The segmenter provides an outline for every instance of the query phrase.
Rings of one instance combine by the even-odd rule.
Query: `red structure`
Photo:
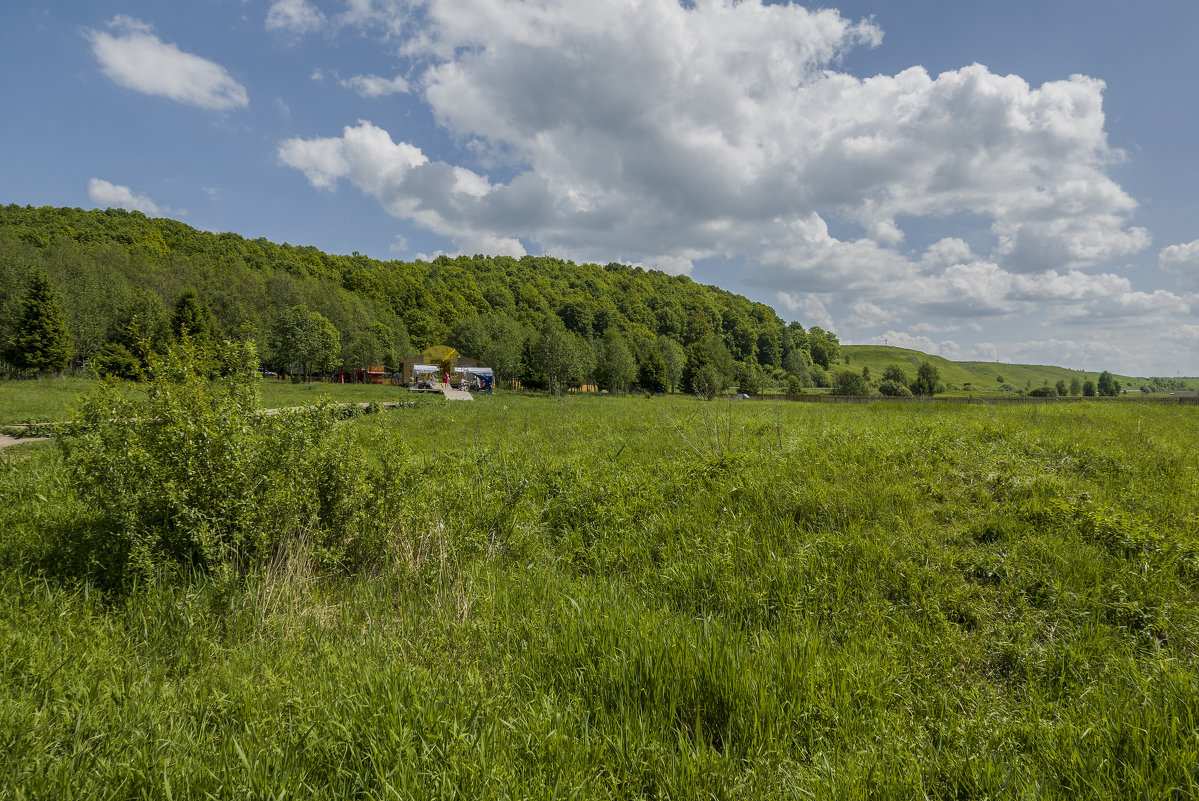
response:
[[[361,369],[340,371],[334,379],[340,383],[360,383],[381,384],[390,383],[390,377],[383,365],[372,365]]]

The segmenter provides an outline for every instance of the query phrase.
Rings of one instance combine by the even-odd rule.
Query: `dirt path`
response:
[[[47,437],[14,438],[0,433],[0,452],[12,446],[24,443],[40,441],[50,439]]]

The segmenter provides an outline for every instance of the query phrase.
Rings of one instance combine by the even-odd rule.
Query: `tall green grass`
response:
[[[57,452],[44,449],[0,468],[0,787],[14,798],[206,797],[449,798],[1192,798],[1199,794],[1199,597],[1199,437],[1194,408],[1099,404],[1016,408],[705,403],[682,399],[498,397],[467,404],[428,404],[355,420],[337,429],[343,446],[385,479],[387,517],[368,522],[380,553],[349,575],[293,541],[266,566],[244,577],[140,576],[135,584],[102,592],[88,577],[105,544],[89,542],[96,515],[76,498]],[[63,541],[84,542],[64,565]]]

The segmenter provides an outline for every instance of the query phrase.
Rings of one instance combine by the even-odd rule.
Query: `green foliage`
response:
[[[1056,388],[1048,386],[1041,386],[1033,389],[1028,392],[1029,397],[1036,397],[1055,398],[1059,396]]]
[[[659,349],[651,349],[638,368],[637,383],[643,390],[653,393],[664,393],[668,391],[669,387],[667,368]]]
[[[832,382],[832,391],[834,395],[855,396],[865,396],[870,394],[870,389],[866,380],[861,374],[845,369],[839,369],[834,372]]]
[[[826,370],[830,368],[831,364],[839,360],[841,356],[840,343],[835,335],[819,327],[812,326],[807,333],[808,345],[812,362]]]
[[[456,322],[448,342],[461,353],[479,360],[482,364],[492,367],[498,380],[512,383],[519,375],[522,353],[527,337],[526,331],[514,318],[504,313],[495,313],[478,316],[463,318]]]
[[[115,593],[65,576],[55,538],[94,529],[98,515],[77,493],[54,448],[0,466],[0,704],[0,785],[32,798],[168,797],[441,798],[1187,798],[1196,795],[1194,720],[1199,711],[1195,453],[1199,446],[1193,407],[1122,404],[995,406],[698,403],[685,397],[646,402],[582,396],[559,402],[511,395],[467,404],[428,403],[397,415],[361,415],[325,433],[328,450],[362,455],[323,487],[358,547],[375,556],[352,573],[330,569],[319,548],[286,539],[270,562],[239,577],[155,575]],[[310,513],[300,484],[283,528]]]
[[[1112,397],[1117,396],[1120,392],[1120,383],[1116,381],[1109,371],[1104,371],[1099,375],[1096,387],[1098,395]]]
[[[530,346],[527,376],[521,381],[545,387],[553,394],[560,395],[568,389],[580,386],[594,368],[595,360],[589,344],[577,334],[568,330],[557,316],[549,316]]]
[[[201,301],[195,289],[189,287],[177,299],[170,322],[171,334],[175,337],[187,336],[204,347],[214,342],[218,335],[210,308]]]
[[[822,388],[827,388],[831,386],[831,380],[827,371],[818,364],[813,364],[809,372],[812,381],[814,386]]]
[[[911,385],[911,390],[914,395],[931,396],[937,393],[937,385],[940,378],[939,370],[928,361],[923,361],[918,369],[916,378]]]
[[[342,351],[341,361],[344,366],[351,368],[365,368],[371,366],[386,366],[394,369],[399,364],[401,348],[409,349],[410,345],[399,346],[400,339],[395,330],[379,321],[373,321],[364,329],[360,330]]]
[[[139,293],[178,306],[172,328],[188,330],[193,339],[202,343],[225,336],[254,340],[267,363],[279,368],[272,340],[279,317],[297,306],[320,314],[337,330],[344,351],[337,363],[355,367],[407,357],[428,346],[446,343],[494,368],[501,381],[513,382],[527,368],[526,387],[548,383],[523,354],[551,315],[581,342],[592,343],[611,327],[619,331],[638,363],[655,346],[666,364],[669,385],[682,389],[691,384],[682,347],[705,340],[725,383],[732,377],[734,357],[770,370],[784,364],[798,376],[810,362],[807,334],[798,322],[785,326],[770,307],[684,277],[617,264],[581,264],[545,257],[446,257],[409,263],[323,253],[319,250],[199,231],[175,221],[120,210],[0,208],[0,292],[0,306],[11,307],[10,277],[22,280],[26,267],[41,269],[63,293],[64,317],[82,359],[109,341],[142,358],[137,342],[144,339],[154,351],[162,348],[151,317],[130,313]],[[604,360],[578,349],[584,382]],[[138,335],[131,337],[128,322],[138,317]]]
[[[709,375],[705,376],[705,387],[711,384],[711,374],[716,376],[717,392],[727,387],[736,367],[735,363],[728,349],[720,339],[712,334],[696,341],[686,347],[686,358],[680,381],[694,392],[700,372],[706,367],[712,368]]]
[[[794,375],[788,375],[786,379],[786,390],[787,394],[794,395],[801,394],[803,388],[800,379]]]
[[[67,467],[81,497],[99,516],[106,534],[105,551],[122,556],[138,574],[148,575],[164,563],[208,571],[222,566],[242,570],[271,558],[283,546],[304,537],[334,555],[346,547],[366,494],[359,466],[331,442],[333,416],[328,407],[316,406],[270,416],[260,414],[254,369],[257,361],[252,345],[224,342],[215,355],[226,378],[213,383],[199,366],[197,347],[187,336],[163,355],[151,354],[144,390],[134,395],[106,381],[84,402],[72,434],[62,439]]]
[[[304,376],[331,371],[341,360],[340,334],[324,316],[303,306],[297,306],[280,313],[271,333],[270,343],[273,363],[282,370],[287,370],[293,366],[299,366],[299,372]]]
[[[138,366],[144,368],[146,349],[161,353],[172,336],[171,324],[165,304],[158,295],[138,287],[119,308],[115,319],[109,331],[107,344],[119,345],[138,360]],[[180,319],[180,327],[190,327],[188,323]]]
[[[98,376],[125,379],[136,379],[140,377],[145,366],[143,360],[130,351],[125,345],[115,342],[110,342],[101,346],[92,353],[91,360],[91,368]]]
[[[738,388],[742,393],[754,396],[762,393],[764,382],[764,377],[760,369],[755,365],[743,363],[737,366],[736,377]]]
[[[901,382],[891,379],[886,379],[879,383],[879,393],[884,396],[891,397],[911,397],[912,393],[908,386],[907,382]]]
[[[72,342],[55,289],[43,274],[35,273],[30,280],[3,350],[3,357],[16,371],[40,373],[59,372],[65,369],[72,354]]]
[[[660,335],[656,341],[654,349],[659,355],[663,363],[666,375],[667,387],[668,391],[680,391],[683,372],[686,364],[686,353],[683,347],[676,341],[666,336]]]
[[[910,383],[910,379],[899,364],[891,364],[886,367],[882,376],[882,380],[892,382],[906,386]]]
[[[623,337],[615,328],[608,328],[599,344],[595,372],[595,379],[597,388],[611,392],[624,392],[638,375],[636,362]]]
[[[695,370],[692,376],[691,391],[697,396],[705,400],[712,400],[725,386],[723,378],[712,364],[706,364]]]
[[[1096,383],[1088,379],[1082,383],[1082,395],[1085,397],[1096,397]]]

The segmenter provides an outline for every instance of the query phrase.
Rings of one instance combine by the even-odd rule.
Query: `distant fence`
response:
[[[995,397],[965,396],[918,396],[898,397],[876,396],[843,396],[819,394],[764,394],[754,397],[759,400],[776,400],[813,403],[867,404],[874,403],[935,403],[954,404],[999,405],[1054,404],[1086,402],[1116,402],[1179,405],[1199,405],[1199,396],[1149,397],[1145,396],[1087,397],[1047,397],[1013,396]]]

